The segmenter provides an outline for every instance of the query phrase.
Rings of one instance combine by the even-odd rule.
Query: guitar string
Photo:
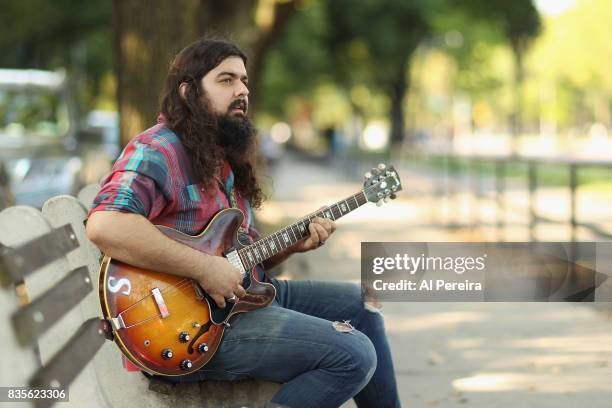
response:
[[[377,185],[372,185],[350,196],[343,200],[341,200],[336,203],[322,208],[314,211],[301,218],[297,221],[283,228],[282,229],[238,250],[240,252],[245,250],[250,247],[258,249],[262,246],[264,246],[263,241],[283,231],[288,231],[291,227],[291,229],[298,224],[307,220],[310,222],[313,216],[323,215],[326,210],[331,210],[333,214],[332,206],[337,205],[342,201],[346,202],[348,206],[348,199],[353,198],[358,205],[355,209],[359,208],[362,205],[367,203],[367,197],[365,197],[365,192],[370,189]],[[366,202],[359,204],[359,201],[357,201],[358,194],[364,194],[364,198],[366,198]],[[282,245],[282,241],[279,238],[278,240]]]
[[[175,284],[170,284],[160,291],[167,295],[171,293],[172,291],[179,290],[189,285],[194,280],[187,278],[180,281]],[[143,320],[141,320],[130,325],[125,327],[126,329],[145,323],[158,317],[162,316],[160,312],[157,315],[149,317]],[[131,305],[116,316],[120,316],[148,298],[155,295],[149,294]]]
[[[250,247],[252,247],[256,249],[260,249],[262,247],[266,247],[263,241],[283,231],[288,231],[291,226],[292,231],[294,226],[308,219],[310,222],[312,214],[316,216],[319,212],[323,214],[325,210],[329,209],[329,206],[326,206],[323,208],[315,211],[303,217],[297,221],[285,227],[274,233],[253,242],[253,243],[238,250],[239,253]],[[282,247],[282,242],[279,237],[276,239],[280,242]],[[262,262],[270,257],[268,257],[257,263]],[[273,238],[271,242],[274,242]],[[247,269],[252,269],[250,268],[244,268]],[[256,264],[252,266],[253,268]],[[267,254],[267,249],[266,252]],[[295,233],[294,234],[295,237]]]
[[[372,189],[378,185],[375,184],[364,189],[350,196],[343,200],[341,200],[334,204],[326,206],[320,209],[314,211],[301,218],[297,221],[285,227],[273,234],[267,236],[259,240],[254,242],[252,245],[280,232],[284,230],[288,230],[289,228],[294,226],[306,220],[311,220],[313,215],[317,216],[320,212],[321,216],[325,211],[329,209],[333,206],[337,206],[340,202],[344,201],[348,204],[348,200],[352,198],[355,200],[358,205],[355,209],[368,202],[366,197],[365,196],[366,191]],[[359,204],[359,201],[357,201],[358,194],[364,194],[364,198],[367,200],[363,204]],[[330,210],[333,212],[333,209]]]
[[[324,214],[325,210],[329,210],[331,206],[326,206],[308,214],[292,224],[278,231],[287,230],[297,224],[306,220],[310,220],[319,214]],[[191,279],[186,278],[180,281],[176,284],[170,284],[159,290],[167,295],[175,290],[179,290],[190,283]],[[151,293],[137,301],[121,312],[116,316],[118,317],[122,315],[148,298],[155,296]],[[372,185],[361,191],[352,195],[349,197],[343,200],[348,206],[347,200],[352,197],[358,205],[357,196],[362,193],[365,195],[366,190],[376,187],[376,185]],[[155,316],[152,316],[146,319],[125,327],[126,329],[134,327],[137,325],[143,324],[149,321],[161,316],[161,312]],[[257,246],[258,240],[251,245]],[[259,242],[259,247],[263,246],[263,243]],[[262,239],[261,241],[271,236],[271,235]],[[332,205],[337,205],[337,203]],[[355,208],[356,210],[359,206]]]
[[[171,290],[179,289],[187,284],[189,284],[190,279],[187,279],[187,278],[180,281],[176,284],[170,284],[159,291],[163,292],[170,288],[170,291],[164,293],[166,294],[166,295],[170,293]],[[127,308],[118,314],[117,317],[121,316],[123,313],[127,312],[131,309],[136,306],[140,303],[153,296],[152,292],[151,294],[145,296],[132,304]]]
[[[310,221],[317,216],[324,215],[325,211],[330,209],[331,206],[336,205],[337,207],[337,203],[330,206],[325,206],[322,208],[314,211],[301,218],[297,221],[285,227],[280,230],[261,239],[256,241],[251,244],[240,249],[239,252],[244,250],[252,246],[256,249],[260,248],[264,245],[263,241],[275,235],[284,231],[288,231],[291,227],[294,237],[296,232],[293,232],[293,227],[302,222],[306,221],[306,220]],[[342,201],[349,203],[346,201],[351,198],[355,199],[356,203],[359,204],[359,202],[357,200],[357,196],[365,192],[365,190],[359,191],[361,192],[356,193]],[[279,238],[278,240],[282,245],[282,241]],[[359,208],[359,205],[354,209]],[[333,209],[331,209],[331,210],[333,214]],[[374,186],[370,186],[369,188]]]
[[[123,328],[127,329],[132,328],[136,326],[141,325],[162,316],[159,312],[156,316],[151,316],[143,320],[141,320]],[[175,290],[174,289],[178,290],[184,287],[189,282],[183,282],[183,284],[176,286],[171,289]],[[194,316],[196,314],[192,313],[187,315],[183,315],[183,317],[187,317]],[[126,308],[126,310],[124,312],[128,310]],[[131,307],[134,305],[130,306]],[[189,320],[191,319],[186,319]]]

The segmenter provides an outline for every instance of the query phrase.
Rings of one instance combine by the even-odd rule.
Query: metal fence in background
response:
[[[580,222],[577,215],[577,201],[580,171],[586,168],[599,168],[612,169],[612,161],[581,159],[569,157],[538,157],[452,154],[429,153],[412,156],[417,159],[435,159],[439,166],[431,166],[431,170],[437,173],[438,179],[435,195],[451,199],[456,193],[459,182],[466,176],[468,180],[468,188],[475,199],[472,204],[474,215],[469,226],[447,221],[446,225],[450,228],[488,226],[497,227],[499,237],[503,236],[504,228],[510,224],[506,219],[505,214],[509,204],[506,198],[508,176],[507,170],[510,165],[519,164],[526,166],[526,175],[525,179],[528,193],[528,225],[530,240],[536,241],[536,227],[540,224],[569,224],[571,241],[578,241],[578,229],[583,227],[602,239],[612,239],[612,234],[602,227],[603,223]],[[538,191],[544,186],[539,182],[538,169],[545,165],[556,165],[564,168],[567,175],[567,187],[569,191],[569,218],[565,221],[552,218],[538,212],[536,204]],[[477,215],[481,200],[485,196],[483,186],[486,178],[494,184],[495,219],[493,223],[481,220]],[[493,166],[494,170],[491,175],[481,170],[487,164]],[[612,213],[608,221],[612,223]]]

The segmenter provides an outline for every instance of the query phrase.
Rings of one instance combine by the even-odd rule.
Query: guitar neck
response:
[[[338,219],[368,202],[364,192],[361,191],[353,195],[321,209],[274,233],[238,250],[240,258],[246,270],[250,270],[256,265],[266,260],[279,253],[310,235],[308,226],[312,219],[316,217],[327,218],[334,220]]]

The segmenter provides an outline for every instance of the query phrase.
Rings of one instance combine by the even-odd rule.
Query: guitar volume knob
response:
[[[190,339],[189,333],[184,331],[179,334],[179,341],[183,343],[185,343],[189,341]]]
[[[191,368],[192,368],[193,365],[191,361],[187,359],[183,360],[182,360],[180,364],[180,368],[183,370],[187,370]]]
[[[167,348],[163,350],[161,354],[163,359],[170,359],[173,357],[173,353],[171,349]]]
[[[204,353],[208,352],[209,349],[206,343],[201,343],[198,347],[198,351],[201,351],[199,352]]]

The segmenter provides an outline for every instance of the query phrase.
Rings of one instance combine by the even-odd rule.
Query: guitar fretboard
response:
[[[345,199],[309,215],[286,227],[253,243],[238,250],[239,256],[246,270],[250,270],[256,265],[268,259],[284,250],[310,235],[308,226],[312,219],[316,217],[326,218],[334,220],[338,219],[368,202],[363,190]]]

